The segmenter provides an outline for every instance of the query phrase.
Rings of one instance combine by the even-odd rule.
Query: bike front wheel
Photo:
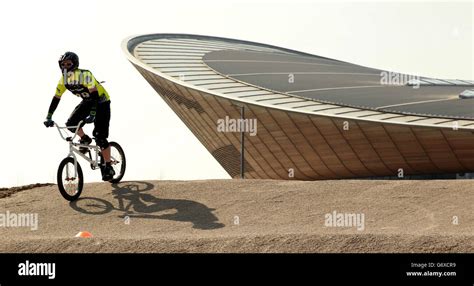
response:
[[[61,194],[66,200],[71,201],[77,200],[81,194],[83,187],[83,173],[80,164],[71,157],[67,157],[62,160],[58,168],[57,179],[58,187]]]

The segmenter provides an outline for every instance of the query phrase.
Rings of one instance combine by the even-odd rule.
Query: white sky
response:
[[[60,54],[68,50],[79,53],[82,68],[90,69],[99,80],[105,80],[112,102],[112,119],[109,139],[117,141],[124,147],[129,162],[125,180],[155,179],[193,179],[230,178],[227,174],[207,151],[126,59],[120,46],[122,40],[129,35],[152,33],[184,33],[220,36],[266,43],[377,68],[443,78],[474,79],[473,2],[432,2],[386,1],[382,3],[333,1],[329,2],[293,1],[144,1],[79,1],[79,7],[67,1],[34,1],[16,0],[1,2],[0,7],[1,46],[0,53],[2,93],[0,97],[0,149],[2,153],[0,164],[0,188],[39,182],[54,182],[59,161],[68,153],[67,144],[61,140],[55,129],[46,129],[42,124],[60,76],[57,60]],[[63,124],[80,99],[67,92],[63,97],[53,119]],[[85,161],[81,161],[86,182],[100,181],[99,171],[92,172]],[[85,128],[91,135],[92,125]]]

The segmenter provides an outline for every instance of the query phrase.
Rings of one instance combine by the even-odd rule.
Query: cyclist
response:
[[[71,93],[83,99],[76,107],[67,121],[66,126],[77,126],[82,119],[83,121],[78,132],[81,144],[88,145],[93,141],[82,129],[85,123],[94,123],[93,135],[98,145],[102,150],[102,154],[106,163],[105,167],[101,168],[102,172],[102,180],[107,181],[112,179],[115,173],[111,165],[110,150],[109,142],[107,140],[109,131],[110,111],[110,98],[107,92],[104,88],[94,77],[90,71],[79,68],[79,57],[74,52],[67,52],[60,57],[58,63],[62,72],[62,76],[57,86],[55,94],[50,105],[46,119],[44,123],[46,127],[51,127],[55,124],[52,119],[53,114],[59,104],[62,94],[68,89]],[[88,148],[81,148],[81,152],[86,153]],[[69,128],[70,132],[75,132],[75,128]]]

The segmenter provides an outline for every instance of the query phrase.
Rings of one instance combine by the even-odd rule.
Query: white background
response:
[[[1,85],[0,108],[0,188],[39,182],[55,182],[56,169],[60,161],[67,153],[67,146],[59,137],[55,129],[46,129],[42,124],[60,76],[57,58],[68,49],[79,54],[82,68],[90,69],[99,80],[105,80],[112,102],[110,139],[122,143],[128,158],[126,180],[155,179],[193,179],[230,178],[227,174],[126,59],[120,47],[121,41],[129,35],[152,33],[186,33],[228,37],[271,44],[372,67],[427,76],[456,79],[474,79],[473,48],[473,1],[457,2],[368,2],[254,1],[88,1],[34,1],[3,1],[0,5],[0,28],[2,40],[0,46],[0,77]],[[53,119],[63,124],[79,99],[67,92],[63,97]],[[91,171],[83,161],[86,182],[100,181],[100,173]],[[86,130],[91,133],[90,125]]]

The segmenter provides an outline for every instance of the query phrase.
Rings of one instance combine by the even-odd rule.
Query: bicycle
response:
[[[59,164],[57,175],[57,180],[59,191],[64,198],[69,201],[74,201],[78,199],[82,192],[84,181],[82,169],[77,159],[77,154],[89,163],[92,170],[100,169],[102,171],[105,166],[105,162],[99,146],[95,145],[84,145],[73,141],[76,137],[78,132],[83,122],[81,120],[77,126],[67,126],[61,127],[54,123],[54,126],[57,128],[61,138],[69,143],[69,154]],[[111,152],[111,164],[115,172],[114,176],[109,182],[114,184],[120,182],[124,175],[126,167],[126,161],[125,154],[121,146],[116,142],[110,142]],[[66,137],[63,133],[65,129],[70,129],[75,127],[75,132],[73,136]],[[87,156],[80,151],[80,148],[86,148],[88,156]],[[92,154],[96,155],[93,158]]]

